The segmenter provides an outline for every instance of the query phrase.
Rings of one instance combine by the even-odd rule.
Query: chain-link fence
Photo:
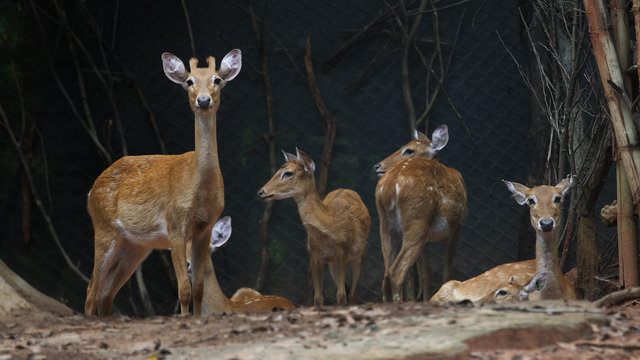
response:
[[[343,187],[358,192],[372,215],[372,227],[359,291],[361,301],[381,301],[380,291],[383,269],[374,196],[377,179],[371,167],[409,140],[409,126],[402,88],[401,28],[393,17],[375,23],[390,11],[385,1],[273,1],[250,6],[245,2],[187,2],[188,23],[180,2],[118,2],[117,11],[112,4],[92,4],[91,11],[122,66],[134,76],[116,78],[114,94],[128,152],[133,155],[161,152],[146,111],[131,83],[139,84],[170,155],[193,149],[193,118],[183,89],[164,78],[159,55],[167,50],[186,60],[191,54],[188,28],[193,32],[196,53],[202,63],[209,54],[220,60],[231,47],[243,50],[243,68],[239,76],[224,88],[218,118],[218,135],[226,204],[223,214],[233,217],[233,234],[228,245],[213,255],[217,278],[227,295],[241,286],[254,286],[261,260],[259,225],[265,204],[257,199],[256,191],[269,180],[269,156],[264,137],[268,119],[259,47],[249,14],[253,9],[263,30],[264,51],[269,67],[275,110],[277,147],[293,153],[295,145],[306,152],[318,163],[324,142],[324,128],[307,85],[303,62],[307,38],[311,44],[318,85],[329,112],[337,121],[336,141],[330,165],[327,190]],[[417,113],[425,111],[425,98],[440,91],[428,118],[431,130],[441,123],[449,125],[450,141],[439,157],[443,163],[459,170],[467,183],[469,209],[454,262],[454,278],[465,279],[498,264],[516,260],[518,229],[521,211],[499,180],[525,181],[526,169],[525,148],[529,98],[511,55],[520,62],[525,56],[516,1],[453,2],[441,1],[427,7],[415,41],[425,60],[411,50],[409,58],[409,80]],[[53,84],[45,82],[53,100],[33,105],[33,116],[40,119],[33,163],[41,188],[50,187],[51,199],[46,199],[56,232],[73,263],[88,277],[93,265],[93,232],[85,201],[93,181],[106,166]],[[7,177],[3,179],[2,210],[2,259],[37,288],[79,310],[83,307],[86,285],[64,265],[61,254],[35,207],[32,211],[32,242],[25,244],[21,236],[20,169],[8,140],[1,138]],[[269,223],[269,264],[264,293],[282,295],[299,304],[308,304],[310,297],[306,235],[293,199],[276,202]],[[144,263],[143,274],[158,314],[174,312],[177,298],[166,251],[154,251]],[[117,125],[113,109],[102,102],[96,86],[88,95],[99,131],[118,158],[123,149],[118,138],[106,139]],[[135,282],[130,281],[117,296],[116,305],[123,312],[136,313],[140,307]],[[434,286],[439,286],[442,266],[442,244],[429,244]],[[335,289],[325,274],[325,302],[335,302]],[[350,44],[337,58],[335,53],[371,23],[362,40]],[[76,79],[72,69],[63,67],[68,55],[56,57],[63,75]],[[443,49],[444,60],[432,61],[437,48]],[[425,61],[447,72],[425,70]],[[443,75],[443,88],[432,86]],[[337,60],[323,68],[327,59]]]

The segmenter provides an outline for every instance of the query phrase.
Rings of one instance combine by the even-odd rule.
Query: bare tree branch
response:
[[[61,243],[50,216],[46,210],[40,196],[34,181],[28,162],[20,148],[20,144],[12,129],[8,118],[4,110],[4,107],[0,103],[0,117],[2,121],[0,125],[5,128],[16,151],[21,164],[27,178],[33,199],[46,223],[54,242],[60,251],[69,268],[81,279],[88,284],[89,278],[83,274],[75,264],[71,260]]]
[[[186,5],[186,1],[185,0],[181,0],[181,3],[185,20],[190,41],[190,44],[192,52],[192,57],[196,58],[197,57],[194,38],[191,24],[188,10]]]
[[[248,12],[257,42],[261,65],[261,73],[264,81],[268,120],[268,132],[262,135],[265,141],[269,150],[270,175],[274,175],[277,169],[276,160],[276,119],[275,106],[268,62],[264,45],[264,35],[265,21],[268,10],[269,2],[268,0],[265,5],[261,20],[259,24],[251,3],[248,4]],[[259,291],[263,288],[268,274],[268,266],[270,259],[270,255],[267,248],[268,242],[268,231],[269,221],[274,204],[274,202],[267,202],[260,223],[261,263],[255,287]]]
[[[305,57],[305,64],[309,87],[317,109],[324,123],[325,137],[320,165],[318,167],[318,178],[317,189],[322,198],[326,193],[326,189],[328,178],[328,173],[334,144],[336,135],[336,121],[327,110],[317,85],[312,62],[310,39],[307,37]]]

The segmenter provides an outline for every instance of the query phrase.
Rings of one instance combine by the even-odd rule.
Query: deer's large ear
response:
[[[448,131],[448,127],[444,124],[436,128],[432,134],[431,146],[434,150],[439,151],[447,145],[449,138]]]
[[[231,81],[237,76],[241,69],[242,65],[242,60],[241,51],[238,49],[234,49],[229,52],[223,59],[221,62],[220,67],[218,74],[224,81]]]
[[[538,292],[542,290],[546,286],[547,274],[543,273],[539,273],[541,274],[536,274],[531,280],[523,289],[529,293]]]
[[[298,159],[302,161],[304,168],[305,172],[309,173],[313,173],[315,170],[315,164],[311,158],[311,157],[306,154],[305,152],[301,151],[296,147],[296,155]]]
[[[212,253],[218,248],[225,244],[230,237],[232,231],[231,220],[230,216],[225,216],[217,221],[212,230],[210,244],[210,249]]]
[[[163,69],[166,76],[172,81],[178,84],[183,84],[187,80],[188,74],[184,65],[182,61],[177,57],[170,53],[166,52],[161,55],[163,65]]]
[[[564,198],[566,194],[572,186],[574,177],[572,175],[568,175],[567,177],[558,183],[555,187],[557,189],[561,192],[563,198]]]
[[[531,190],[529,188],[519,183],[502,180],[513,195],[516,201],[519,205],[524,205],[527,199],[527,194],[528,190]]]

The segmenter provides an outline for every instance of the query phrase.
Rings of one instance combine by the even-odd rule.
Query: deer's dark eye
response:
[[[543,290],[542,289],[542,284],[538,281],[540,280],[536,280],[535,283],[535,287],[537,291]]]
[[[556,203],[561,203],[563,199],[562,198],[561,196],[556,196],[553,198],[553,202]]]
[[[187,79],[186,82],[185,82],[188,87],[191,87],[194,83],[192,79]]]
[[[496,296],[499,297],[503,297],[507,295],[509,293],[506,291],[507,290],[501,289],[497,291]]]
[[[536,204],[536,200],[532,198],[528,198],[530,199],[527,199],[527,204],[530,205],[534,205]]]
[[[414,152],[414,150],[410,148],[406,148],[403,152],[403,155],[412,155]]]
[[[217,77],[215,77],[213,81],[215,83],[213,84],[219,85],[222,81],[222,79]]]
[[[294,174],[290,171],[287,171],[283,173],[282,176],[283,179],[291,177]]]

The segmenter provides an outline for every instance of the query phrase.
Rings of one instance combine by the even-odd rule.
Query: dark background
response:
[[[353,35],[389,9],[383,1],[276,1],[252,3],[257,16],[265,19],[264,49],[270,69],[276,115],[277,147],[293,153],[295,145],[306,152],[318,163],[324,141],[323,125],[306,82],[303,64],[306,42],[310,38],[318,86],[328,109],[339,125],[329,172],[328,191],[342,186],[359,192],[373,219],[360,291],[361,302],[381,302],[380,289],[383,269],[373,191],[378,180],[371,167],[411,139],[401,84],[400,43],[392,20],[368,34],[364,40],[349,48],[334,66],[324,71],[322,65]],[[530,110],[529,93],[522,80],[518,66],[526,62],[517,1],[468,1],[437,1],[437,25],[433,13],[425,13],[418,35],[420,48],[427,57],[434,53],[437,37],[446,60],[452,56],[443,87],[428,118],[428,136],[440,123],[449,125],[450,141],[439,157],[443,163],[459,170],[467,183],[469,207],[454,263],[454,278],[464,280],[499,264],[517,260],[521,211],[500,179],[527,182],[526,133]],[[218,118],[218,136],[225,187],[225,214],[233,218],[233,234],[228,246],[215,253],[214,264],[219,282],[229,296],[240,286],[254,286],[260,265],[259,222],[265,205],[254,194],[270,178],[268,152],[263,136],[268,130],[264,80],[261,76],[259,50],[245,1],[187,1],[187,8],[197,56],[202,63],[209,54],[220,60],[232,48],[242,49],[243,67],[238,77],[224,87]],[[26,105],[37,126],[32,162],[38,188],[52,195],[45,203],[62,245],[75,265],[89,277],[93,262],[93,232],[85,201],[93,182],[106,166],[56,85],[48,61],[38,58],[36,48],[45,47],[53,54],[51,62],[79,105],[80,96],[72,56],[55,21],[42,17],[48,39],[42,40],[33,22],[24,26],[23,50],[17,51],[24,77],[24,92],[28,94]],[[184,90],[164,77],[159,55],[168,50],[187,62],[192,53],[183,7],[179,1],[87,2],[83,4],[99,26],[101,36],[110,49],[105,63],[111,66],[115,99],[129,155],[160,153],[160,147],[132,83],[139,84],[154,116],[169,155],[193,150],[193,118]],[[38,289],[78,310],[83,309],[86,285],[65,263],[35,205],[31,210],[31,242],[25,243],[21,230],[21,172],[14,148],[3,131],[0,136],[0,258]],[[308,284],[306,236],[293,199],[278,201],[271,216],[268,248],[271,259],[263,292],[287,297],[297,304],[308,304],[310,289]],[[88,100],[99,136],[109,145],[114,160],[122,156],[121,143],[115,132],[114,113],[85,59]],[[158,251],[154,251],[144,263],[144,276],[157,313],[172,313],[178,297]],[[417,114],[424,112],[426,90],[434,91],[433,77],[427,87],[427,74],[418,56],[410,55],[410,82]],[[73,1],[63,2],[67,17],[97,60],[103,57],[94,41],[101,41]],[[123,313],[143,314],[132,280],[116,297],[116,306]],[[440,285],[442,244],[429,244],[433,289]],[[20,113],[9,83],[2,86],[3,105],[9,115]],[[325,303],[335,302],[335,288],[326,280]],[[44,1],[40,4],[42,13],[55,13]],[[616,195],[610,189],[604,197],[607,201]],[[603,230],[603,238],[610,239],[611,233]],[[14,129],[21,129],[17,114]],[[278,166],[285,161],[278,153]],[[12,71],[4,62],[4,71]]]

